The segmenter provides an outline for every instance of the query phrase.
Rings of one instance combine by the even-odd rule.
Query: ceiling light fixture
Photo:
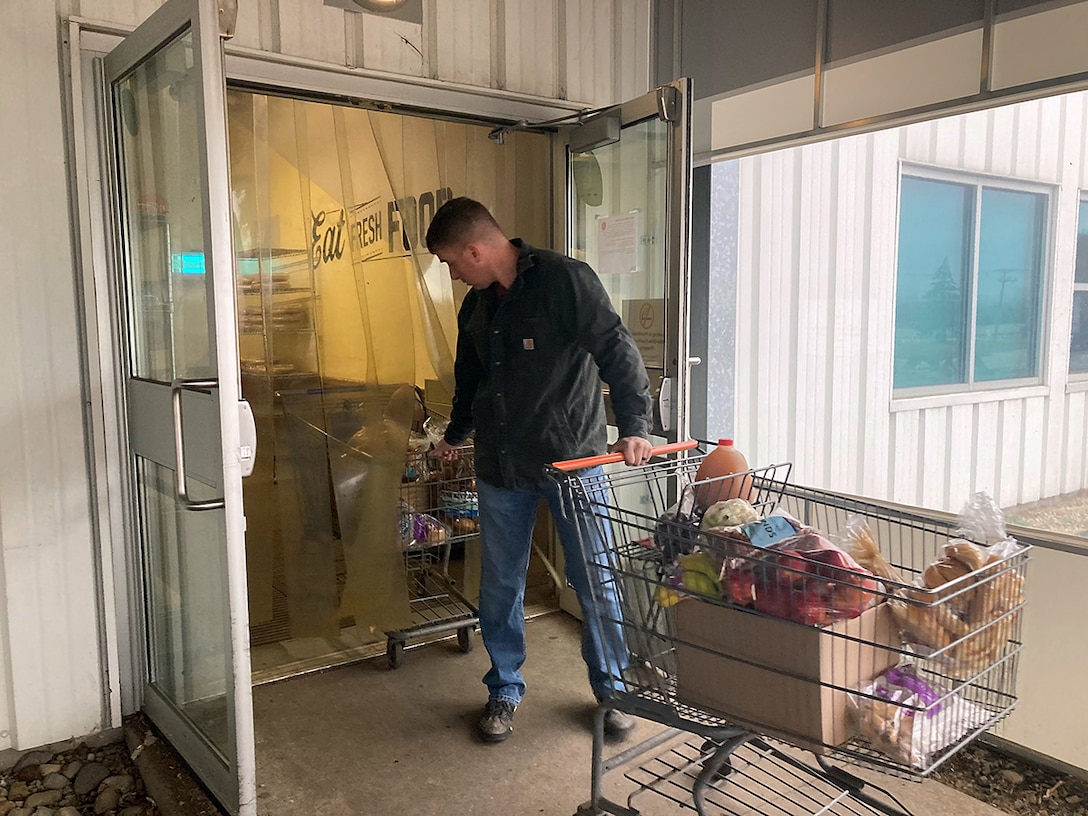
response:
[[[406,4],[407,0],[352,0],[355,4],[368,11],[379,13],[389,12],[394,11]]]

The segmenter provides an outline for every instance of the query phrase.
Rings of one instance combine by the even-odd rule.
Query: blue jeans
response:
[[[524,599],[527,572],[539,497],[546,498],[563,547],[567,579],[575,590],[583,613],[582,655],[588,669],[590,685],[598,701],[611,696],[616,688],[614,679],[626,665],[627,657],[614,581],[598,569],[588,570],[580,536],[586,541],[593,563],[606,563],[605,536],[612,536],[606,518],[565,518],[558,485],[549,482],[532,489],[502,489],[477,479],[482,551],[481,586],[479,606],[481,635],[493,665],[483,678],[491,698],[520,703],[526,689],[521,669],[526,657]],[[601,472],[600,468],[584,471],[584,476]]]

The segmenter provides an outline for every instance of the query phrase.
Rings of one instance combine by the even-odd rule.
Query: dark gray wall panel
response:
[[[654,85],[663,85],[681,76],[677,59],[680,28],[677,22],[682,0],[654,0],[652,7],[652,41],[653,46],[652,65]]]
[[[709,97],[802,71],[812,71],[815,64],[818,2],[811,0],[686,0],[681,4],[681,73],[693,79],[695,95],[699,98]]]
[[[828,39],[827,59],[831,62],[845,59],[972,24],[982,25],[985,6],[984,0],[871,0],[829,0]]]
[[[654,0],[658,27],[654,41],[663,49],[655,65],[663,72],[667,63],[694,80],[693,146],[697,163],[755,152],[788,142],[796,144],[958,112],[988,108],[1018,100],[1083,89],[1088,81],[1084,31],[1088,31],[1088,0]]]
[[[996,6],[995,13],[999,15],[1016,12],[1038,6],[1055,5],[1055,0],[996,0]]]

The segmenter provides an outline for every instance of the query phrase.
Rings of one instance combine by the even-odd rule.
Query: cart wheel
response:
[[[404,653],[404,641],[389,638],[387,641],[387,656],[390,669],[397,669],[402,665]]]
[[[457,639],[459,647],[462,653],[468,653],[472,651],[474,645],[472,637],[474,627],[469,626],[457,630]]]

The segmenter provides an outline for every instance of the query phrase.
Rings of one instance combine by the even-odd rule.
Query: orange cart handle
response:
[[[562,471],[569,471],[609,464],[623,462],[625,456],[619,452],[593,456],[553,463],[553,467]],[[686,440],[680,442],[672,443],[652,448],[650,456],[654,456],[689,450],[695,448],[700,444],[695,440]]]

